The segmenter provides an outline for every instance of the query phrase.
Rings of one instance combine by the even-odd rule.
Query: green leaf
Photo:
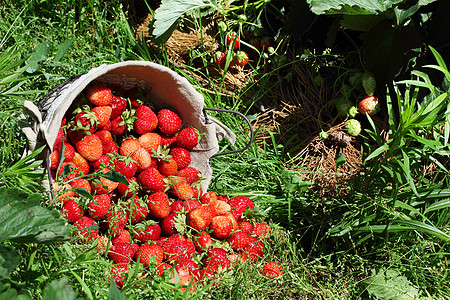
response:
[[[3,278],[9,277],[11,272],[17,268],[21,262],[22,260],[19,253],[13,249],[9,247],[4,246],[0,246],[0,280]]]
[[[111,280],[111,283],[109,289],[109,299],[112,300],[127,300],[128,298],[123,294],[120,291],[117,287],[117,286],[113,280]]]
[[[120,173],[121,172],[109,171],[108,173],[100,174],[100,176],[104,178],[112,181],[117,182],[123,183],[127,185],[129,184],[125,176]]]
[[[71,232],[71,227],[65,225],[66,221],[57,210],[53,210],[41,207],[39,202],[42,197],[38,194],[28,194],[21,191],[17,188],[10,188],[2,187],[0,190],[0,225],[0,241],[9,240],[20,243],[46,243],[65,240],[69,239],[68,236]]]
[[[397,21],[397,25],[401,25],[405,23],[404,22],[418,11],[420,7],[419,3],[415,3],[415,4],[405,9],[401,8],[398,6],[394,7],[394,11]]]
[[[389,9],[394,5],[403,2],[403,0],[336,0],[306,0],[310,5],[311,11],[318,15],[325,14],[337,14],[360,15],[364,15],[377,14],[381,12],[385,12]]]
[[[63,57],[67,52],[70,47],[74,41],[74,39],[70,39],[63,42],[63,43],[59,45],[55,55],[52,61],[51,65],[54,66],[59,66],[60,64],[60,62]]]
[[[66,278],[61,278],[63,279],[53,281],[46,287],[44,291],[43,300],[51,300],[55,299],[62,300],[71,300],[76,298],[76,294],[72,288],[68,283],[68,279]]]
[[[391,221],[393,222],[400,223],[406,225],[413,228],[418,231],[434,236],[441,239],[446,242],[450,241],[450,235],[431,225],[421,222],[414,220],[403,220],[395,219]]]
[[[436,202],[429,206],[425,209],[424,214],[426,214],[433,211],[447,209],[445,208],[450,208],[450,199],[447,199],[443,200]]]
[[[344,15],[340,23],[342,27],[352,30],[359,31],[367,32],[380,22],[388,18],[384,15],[380,14],[381,15]]]
[[[364,281],[363,282],[369,294],[373,296],[377,299],[386,299],[399,300],[416,299],[420,296],[419,289],[412,284],[409,280],[398,271],[394,269],[386,269],[388,270],[381,269],[378,273],[374,270],[372,270],[372,276]]]
[[[340,152],[342,153],[340,153],[335,157],[336,167],[338,167],[344,165],[346,160],[345,157],[344,153]]]
[[[162,0],[161,5],[156,9],[155,14],[155,21],[153,24],[152,34],[156,40],[157,39],[164,35],[167,32],[174,26],[180,17],[190,10],[197,9],[210,5],[210,2],[206,0]]]
[[[49,46],[47,42],[42,42],[37,46],[35,50],[31,55],[26,62],[27,67],[26,72],[31,73],[33,73],[39,68],[40,64],[46,60],[49,48]]]

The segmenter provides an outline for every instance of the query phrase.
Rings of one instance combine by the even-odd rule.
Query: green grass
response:
[[[323,197],[289,169],[286,145],[277,144],[275,138],[258,145],[254,143],[243,152],[212,158],[213,177],[210,189],[229,195],[245,195],[251,197],[272,227],[271,237],[265,241],[266,252],[263,258],[255,264],[239,264],[213,287],[199,285],[193,295],[181,294],[162,279],[149,276],[138,284],[131,279],[120,292],[131,299],[153,298],[162,299],[190,298],[210,299],[359,299],[374,298],[389,289],[412,291],[416,288],[424,299],[449,299],[449,242],[446,238],[450,213],[447,197],[425,193],[431,189],[445,191],[448,175],[446,160],[448,156],[448,116],[439,114],[447,108],[445,103],[437,110],[424,112],[424,116],[435,116],[433,123],[413,122],[405,114],[400,127],[391,108],[390,113],[390,134],[398,133],[387,143],[393,146],[386,152],[376,152],[385,143],[373,127],[365,146],[372,154],[365,170],[372,180],[365,182],[366,177],[359,177],[340,186],[334,195]],[[97,0],[78,1],[51,0],[47,1],[8,1],[0,10],[0,171],[0,185],[22,186],[23,190],[41,193],[46,198],[41,187],[29,183],[44,174],[35,171],[32,162],[18,164],[27,142],[20,129],[23,124],[18,118],[22,113],[23,100],[37,102],[50,89],[74,75],[83,73],[103,63],[108,64],[132,59],[149,60],[171,67],[198,87],[193,72],[210,82],[209,94],[199,87],[204,96],[206,106],[233,110],[249,114],[251,104],[266,91],[277,89],[278,70],[264,72],[254,65],[254,76],[259,83],[238,91],[234,97],[223,96],[220,89],[220,78],[212,79],[206,71],[202,74],[192,66],[177,67],[170,63],[164,50],[156,53],[133,37],[133,28],[127,22],[127,15],[117,1],[101,2]],[[111,264],[106,256],[97,254],[91,245],[63,242],[49,244],[19,243],[3,241],[0,247],[12,247],[20,254],[21,262],[12,272],[10,278],[0,284],[0,295],[10,286],[20,293],[29,294],[31,299],[39,299],[64,277],[77,297],[90,299],[107,299],[117,292],[109,286],[106,270]],[[245,147],[250,137],[247,124],[237,115],[219,112],[209,112],[238,134],[234,146],[225,140],[220,143],[221,152]],[[268,281],[260,273],[263,264],[272,260],[280,261],[286,273],[278,280]],[[408,97],[403,90],[397,94],[390,94],[392,103],[413,111],[417,108],[413,90]],[[385,286],[369,285],[367,280],[378,270],[394,270],[396,275],[385,281]],[[438,166],[433,176],[423,175],[423,165],[429,163],[429,158]],[[210,63],[207,54],[199,56],[205,66]],[[429,132],[430,126],[446,128],[444,132],[437,130]],[[146,272],[139,265],[134,277]],[[446,91],[436,91],[435,99]],[[261,134],[263,129],[257,129],[255,134]]]

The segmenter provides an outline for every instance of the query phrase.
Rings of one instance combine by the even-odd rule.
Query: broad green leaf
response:
[[[39,202],[42,197],[38,194],[29,194],[21,191],[17,188],[10,188],[2,187],[0,190],[0,225],[0,241],[9,240],[20,243],[46,243],[58,241],[67,240],[72,228],[66,225],[66,221],[57,210],[53,210],[41,207]]]
[[[210,1],[204,0],[163,0],[160,5],[155,12],[155,21],[153,25],[152,35],[157,39],[161,37],[164,34],[177,22],[180,17],[190,10],[197,9],[211,5]]]
[[[412,284],[409,280],[398,271],[394,269],[389,269],[383,270],[382,268],[378,273],[374,270],[372,270],[372,276],[369,278],[363,281],[363,283],[366,287],[368,293],[378,299],[404,300],[411,299],[418,299],[420,295],[419,293],[419,289]]]
[[[402,8],[398,6],[394,7],[394,10],[393,8],[397,21],[397,25],[399,26],[405,23],[405,21],[413,15],[419,10],[420,6],[420,4],[418,3],[416,3],[411,6],[405,9]]]
[[[52,61],[52,64],[53,66],[59,63],[63,57],[67,52],[70,47],[74,41],[74,39],[70,39],[63,42],[63,43],[59,45],[55,55]]]
[[[362,15],[364,16],[356,15],[344,15],[340,23],[342,27],[346,28],[347,29],[366,32],[373,28],[373,27],[381,21],[386,19],[388,17],[385,15],[380,15],[382,14],[378,15]]]
[[[46,60],[49,48],[49,46],[47,42],[42,42],[37,46],[35,50],[31,55],[26,62],[27,67],[26,72],[31,73],[33,73],[39,68],[40,64]]]
[[[68,283],[68,279],[66,278],[61,278],[63,279],[53,281],[46,287],[44,291],[43,300],[51,300],[55,299],[62,300],[72,300],[76,298],[76,294],[73,289]]]
[[[9,247],[4,246],[0,246],[0,280],[3,278],[9,277],[11,272],[18,267],[22,260],[19,253],[13,249]]]
[[[325,14],[338,14],[361,15],[365,15],[376,14],[387,11],[389,9],[394,5],[403,2],[403,0],[336,0],[307,0],[311,7],[311,11],[318,15]]]

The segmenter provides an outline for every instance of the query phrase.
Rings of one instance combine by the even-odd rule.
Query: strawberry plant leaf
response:
[[[337,14],[360,15],[366,15],[377,14],[381,12],[385,12],[393,6],[393,5],[398,4],[403,2],[403,0],[337,0],[339,1],[331,0],[306,0],[310,5],[311,9],[314,13],[319,15],[324,14]]]
[[[66,278],[61,278],[63,279],[53,281],[46,287],[44,291],[43,300],[59,299],[62,300],[72,300],[76,298],[76,295],[73,289],[68,283],[68,279]]]
[[[113,280],[111,280],[111,283],[109,289],[109,298],[112,300],[124,300],[129,299],[123,294],[122,294]]]
[[[50,65],[53,66],[60,66],[61,64],[61,60],[68,50],[74,41],[74,39],[70,39],[63,42],[63,43],[59,45],[55,55]]]
[[[109,172],[99,175],[104,178],[112,181],[117,182],[123,183],[127,185],[129,184],[125,176],[118,172],[113,171],[109,171]]]
[[[46,243],[65,240],[69,239],[68,235],[71,233],[71,228],[66,225],[66,221],[61,215],[59,211],[41,207],[40,202],[41,197],[38,193],[32,194],[28,194],[19,190],[18,188],[10,188],[2,187],[0,190],[0,225],[0,241],[9,240],[19,243]]]
[[[372,269],[372,276],[368,279],[362,282],[366,287],[369,294],[377,299],[389,299],[396,300],[405,299],[403,300],[412,299],[418,299],[420,295],[418,288],[413,285],[409,280],[398,271],[394,269],[390,269],[384,270],[382,269],[377,272]]]
[[[155,22],[153,23],[152,34],[155,39],[159,39],[164,35],[168,38],[170,37],[171,33],[175,28],[174,26],[180,17],[189,11],[195,9],[200,9],[211,5],[209,1],[205,0],[187,0],[189,1],[181,0],[163,0],[160,6],[156,9],[155,14]]]
[[[46,60],[49,48],[49,44],[46,42],[42,42],[37,46],[35,50],[31,55],[26,62],[26,64],[28,67],[26,70],[27,73],[33,73],[39,68],[40,64]]]
[[[19,254],[13,249],[9,247],[4,246],[0,246],[0,279],[9,277],[9,276],[12,271],[18,267],[22,260]]]

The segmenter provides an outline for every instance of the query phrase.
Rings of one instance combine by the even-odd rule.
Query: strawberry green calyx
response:
[[[362,83],[365,93],[369,96],[373,96],[376,86],[376,80],[372,73],[368,72],[364,72],[362,75]]]
[[[361,125],[359,121],[355,119],[351,119],[347,121],[344,127],[345,131],[350,135],[354,136],[358,136],[361,132]]]
[[[227,24],[223,21],[219,21],[217,24],[217,26],[221,32],[226,32],[228,28]]]
[[[319,138],[323,140],[324,140],[328,139],[328,134],[324,131],[322,130],[319,134]]]

